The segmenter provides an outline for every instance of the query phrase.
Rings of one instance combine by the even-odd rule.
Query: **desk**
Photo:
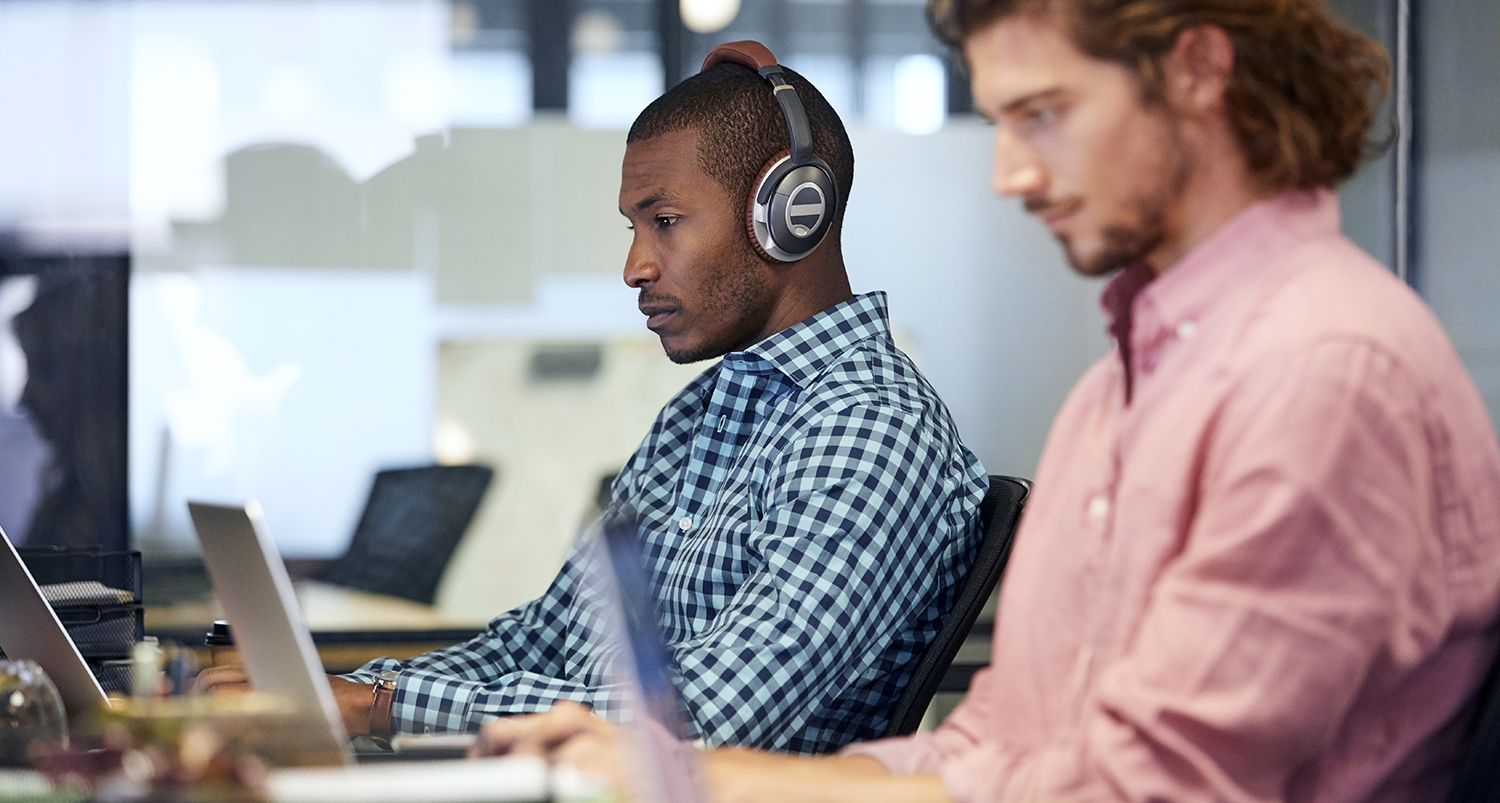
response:
[[[333,674],[350,671],[379,656],[402,659],[467,640],[483,630],[488,621],[452,616],[436,608],[397,598],[360,591],[311,580],[296,583],[297,596],[325,669]],[[207,650],[202,648],[204,637],[214,620],[224,618],[221,610],[212,600],[145,608],[145,634],[172,641],[199,651],[200,663],[207,663]]]

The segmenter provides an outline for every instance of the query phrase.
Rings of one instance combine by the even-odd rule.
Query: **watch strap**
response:
[[[373,699],[368,724],[370,737],[380,740],[389,740],[391,736],[392,710],[397,683],[397,672],[384,672],[377,676],[373,689]]]

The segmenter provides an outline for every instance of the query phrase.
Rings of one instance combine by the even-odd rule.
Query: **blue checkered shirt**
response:
[[[962,445],[948,411],[908,358],[892,343],[883,293],[855,297],[720,361],[670,400],[614,485],[607,514],[636,518],[648,574],[658,596],[663,635],[679,672],[675,679],[690,731],[710,745],[737,744],[801,753],[826,753],[853,741],[880,736],[917,660],[951,605],[978,543],[977,511],[988,481],[976,457]],[[583,701],[608,718],[621,716],[620,690],[609,682],[596,648],[600,620],[596,593],[579,582],[588,552],[577,545],[545,595],[498,617],[472,641],[399,662],[380,658],[347,677],[367,683],[381,670],[401,670],[392,708],[393,732],[471,730],[497,716],[547,710],[557,700]]]

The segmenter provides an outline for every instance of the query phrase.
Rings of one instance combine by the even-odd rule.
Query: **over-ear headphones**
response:
[[[747,40],[720,45],[707,55],[701,71],[726,62],[739,64],[754,70],[771,85],[786,120],[789,132],[790,148],[773,157],[761,170],[748,200],[746,223],[752,244],[763,257],[780,262],[792,262],[806,257],[821,243],[832,226],[840,201],[837,183],[829,166],[813,153],[813,141],[809,123],[800,99],[770,50],[760,43]]]

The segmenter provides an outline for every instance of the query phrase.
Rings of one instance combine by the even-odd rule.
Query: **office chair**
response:
[[[491,468],[480,465],[430,466],[380,471],[376,474],[369,497],[347,552],[314,576],[319,580],[350,588],[409,599],[422,604],[432,604],[439,581],[459,541],[473,517],[494,475]]]
[[[1500,659],[1497,659],[1479,693],[1479,707],[1466,749],[1460,763],[1447,799],[1447,803],[1500,803]]]
[[[980,512],[983,534],[973,565],[942,628],[922,656],[893,712],[885,736],[908,735],[916,731],[929,704],[960,647],[969,634],[981,610],[999,582],[1010,553],[1014,534],[1031,484],[1025,479],[990,475],[989,489],[981,503]]]

